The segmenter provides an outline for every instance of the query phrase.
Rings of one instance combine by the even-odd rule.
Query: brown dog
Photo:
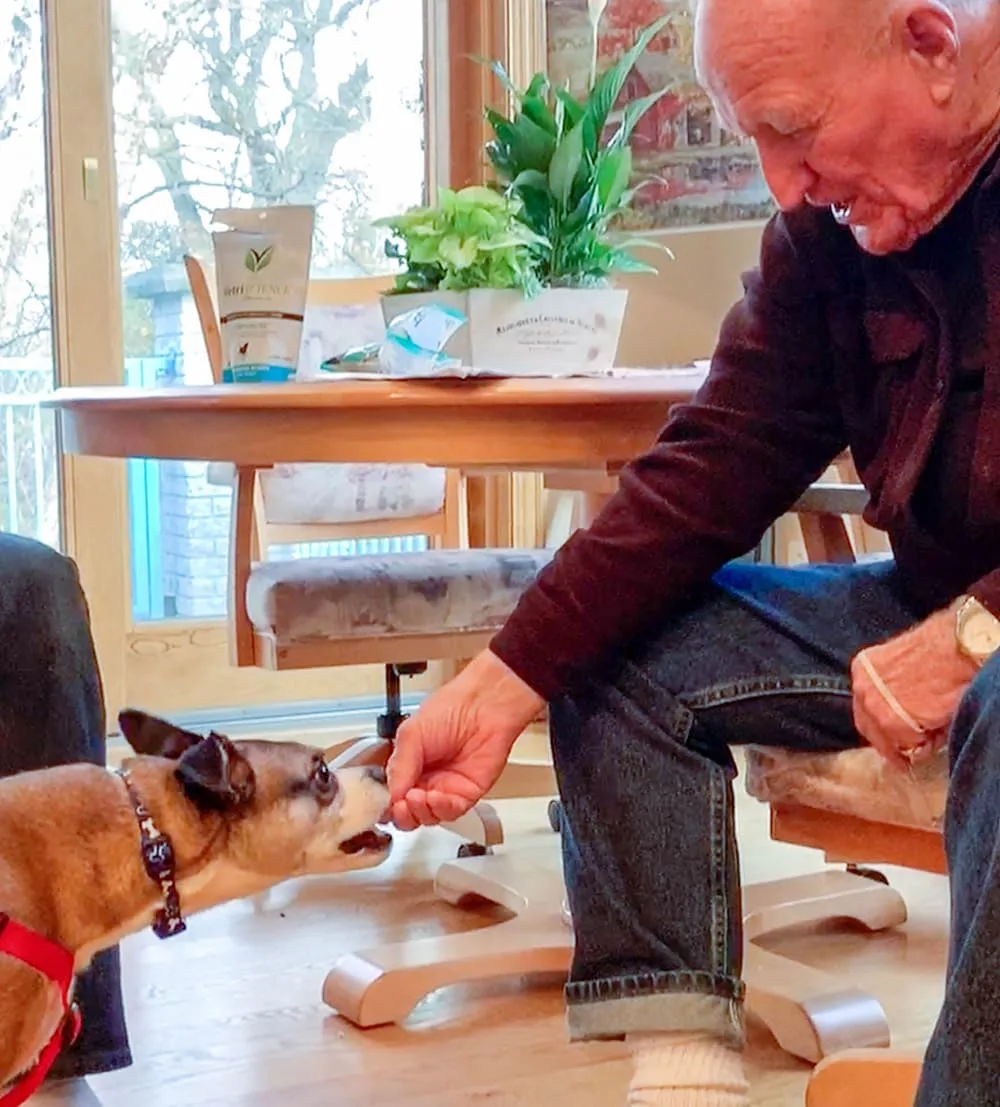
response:
[[[17,1094],[51,1062],[60,1044],[67,1005],[53,971],[32,966],[42,960],[50,966],[64,956],[67,980],[88,965],[95,953],[150,925],[163,938],[184,930],[183,916],[260,891],[292,877],[370,867],[384,858],[392,839],[373,828],[386,811],[388,796],[382,769],[360,768],[332,772],[316,749],[294,743],[233,741],[217,735],[200,736],[131,710],[120,715],[121,730],[137,755],[117,774],[93,765],[70,765],[0,780],[0,1055],[0,1103],[24,1101]],[[28,1072],[30,1077],[5,1094],[3,1088]]]

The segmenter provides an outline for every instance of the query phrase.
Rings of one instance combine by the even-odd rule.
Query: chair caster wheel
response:
[[[561,833],[561,805],[558,799],[554,799],[549,802],[547,809],[547,815],[549,824],[553,832],[557,833]]]
[[[493,851],[490,847],[483,846],[477,843],[464,843],[457,849],[457,855],[458,859],[466,859],[491,855]]]
[[[890,881],[881,871],[863,866],[848,864],[846,867],[847,871],[853,875],[858,876],[888,886]]]

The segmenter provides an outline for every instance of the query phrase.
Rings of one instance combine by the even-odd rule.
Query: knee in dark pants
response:
[[[1000,728],[1000,652],[985,663],[960,701],[951,727],[951,760],[953,769],[971,741],[985,732]],[[1000,758],[1000,749],[996,753]]]
[[[37,615],[60,612],[68,608],[79,608],[81,601],[79,576],[75,564],[63,554],[43,543],[13,535],[0,534],[0,609],[5,613],[19,609]]]
[[[993,835],[1000,815],[1000,654],[986,662],[961,700],[952,723],[949,746],[950,775],[945,824],[945,842],[949,855],[949,867],[954,887],[980,879],[972,874],[979,862],[974,860],[980,847],[989,839],[992,848]],[[970,842],[976,843],[976,848],[970,848]]]
[[[105,725],[103,696],[86,606],[75,564],[51,547],[12,535],[0,535],[0,777],[77,761],[105,762]]]

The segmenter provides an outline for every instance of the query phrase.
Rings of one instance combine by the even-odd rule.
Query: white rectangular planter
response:
[[[463,366],[507,376],[549,376],[599,372],[613,368],[627,303],[627,291],[615,289],[547,289],[529,300],[518,291],[475,289],[467,293],[442,292],[385,296],[382,300],[383,314],[387,324],[397,315],[433,301],[461,310],[470,321],[455,334],[446,348],[448,354],[460,360]]]

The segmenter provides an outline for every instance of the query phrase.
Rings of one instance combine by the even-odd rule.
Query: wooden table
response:
[[[689,369],[606,378],[403,381],[344,380],[278,385],[225,385],[147,390],[117,387],[59,389],[42,406],[57,408],[63,447],[69,453],[115,458],[152,458],[263,464],[286,462],[420,462],[449,467],[534,471],[554,469],[605,469],[628,460],[650,446],[674,404],[687,400],[704,377],[703,370]]]
[[[113,387],[59,390],[44,404],[57,410],[63,448],[68,452],[110,458],[143,458],[218,461],[264,466],[285,462],[419,462],[455,468],[559,473],[612,472],[652,443],[674,404],[688,400],[704,378],[704,370],[675,370],[610,378],[399,381],[346,380],[260,386],[227,385],[151,390]],[[402,1021],[422,997],[448,984],[535,972],[566,972],[573,938],[562,916],[562,887],[558,869],[529,867],[503,851],[493,855],[448,863],[438,873],[435,886],[441,896],[454,904],[471,895],[486,898],[507,908],[514,917],[489,929],[441,938],[421,939],[346,955],[339,960],[326,979],[323,998],[342,1015],[362,1027]]]

